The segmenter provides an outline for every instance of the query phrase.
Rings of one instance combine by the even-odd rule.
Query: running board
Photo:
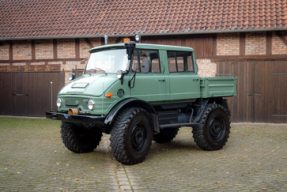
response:
[[[174,124],[167,124],[159,125],[160,130],[161,129],[168,128],[174,128],[178,127],[189,126],[198,125],[198,123],[176,123]]]

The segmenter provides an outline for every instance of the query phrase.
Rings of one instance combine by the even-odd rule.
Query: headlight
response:
[[[75,79],[75,74],[71,73],[68,75],[68,77],[70,81],[74,79]]]
[[[62,99],[58,98],[56,104],[57,102],[57,107],[61,107],[62,101]]]
[[[95,103],[93,100],[89,100],[88,103],[88,107],[91,111],[94,107]]]
[[[119,80],[120,79],[123,77],[123,71],[122,70],[118,70],[116,74]]]

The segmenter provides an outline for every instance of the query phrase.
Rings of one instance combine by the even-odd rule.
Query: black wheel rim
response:
[[[215,141],[219,141],[223,139],[226,131],[226,126],[225,128],[224,121],[218,116],[216,116],[212,118],[209,124],[209,131],[210,135]]]
[[[146,127],[140,122],[138,123],[136,123],[132,130],[131,138],[132,140],[132,146],[136,151],[137,149],[137,151],[142,149],[147,137]]]

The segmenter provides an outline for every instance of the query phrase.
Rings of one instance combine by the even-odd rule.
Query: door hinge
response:
[[[287,75],[287,73],[273,73],[273,76],[280,76]]]

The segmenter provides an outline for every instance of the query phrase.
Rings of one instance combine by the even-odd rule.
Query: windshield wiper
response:
[[[102,69],[97,67],[95,67],[93,68],[103,71],[107,76],[107,72],[106,74],[105,70]]]

